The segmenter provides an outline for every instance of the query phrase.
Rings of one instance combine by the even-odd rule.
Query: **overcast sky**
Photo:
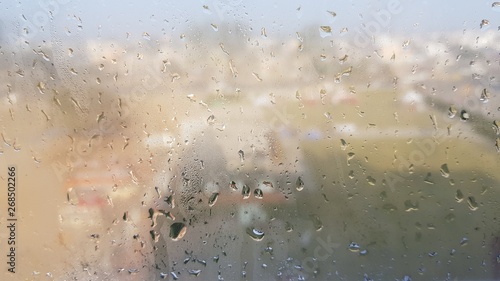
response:
[[[72,34],[82,34],[86,37],[99,37],[97,36],[124,38],[126,33],[139,34],[146,31],[153,36],[159,33],[168,34],[183,31],[201,24],[220,26],[237,23],[252,28],[254,33],[260,33],[264,26],[269,36],[284,33],[294,33],[309,25],[330,26],[333,33],[338,33],[345,27],[351,34],[368,26],[380,32],[388,32],[392,34],[429,32],[472,31],[496,30],[500,24],[500,7],[492,7],[493,1],[468,1],[464,0],[454,1],[417,1],[403,0],[373,1],[367,0],[337,1],[301,1],[297,0],[279,1],[255,0],[251,1],[235,0],[167,1],[96,1],[58,0],[47,9],[41,3],[51,1],[24,1],[14,3],[7,1],[0,1],[0,24],[6,32],[19,33],[24,26],[32,26],[31,36],[40,39],[47,36],[48,32],[66,32],[68,36]],[[483,19],[489,20],[489,24],[480,30],[480,24]],[[336,13],[334,17],[330,12]]]

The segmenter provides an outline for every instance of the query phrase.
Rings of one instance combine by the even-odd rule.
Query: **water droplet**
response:
[[[489,23],[489,20],[485,19],[483,19],[480,24],[480,28],[484,28],[482,27],[489,25],[490,21]]]
[[[229,65],[229,67],[233,76],[233,77],[237,77],[238,76],[238,72],[235,65],[234,66],[234,62],[231,58],[228,63]]]
[[[68,51],[68,55],[69,57],[73,57],[74,50],[71,48],[69,48]]]
[[[320,36],[323,38],[327,37],[332,35],[332,30],[330,26],[320,26],[319,32],[320,30]]]
[[[349,56],[348,56],[346,53],[343,57],[339,58],[339,63],[342,64],[346,62]]]
[[[224,53],[229,56],[229,54],[225,48],[224,44],[222,43],[220,43],[219,46]]]
[[[464,197],[462,191],[459,189],[457,189],[455,197],[455,200],[460,203],[463,199]]]
[[[499,120],[495,120],[494,122],[493,120],[493,128],[496,134],[496,135],[500,135],[500,122]]]
[[[326,89],[320,89],[320,98],[322,101],[322,103],[325,97],[326,97],[327,93]]]
[[[298,191],[302,191],[304,187],[304,183],[301,177],[300,176],[297,178],[296,185],[296,190]]]
[[[414,211],[418,210],[419,205],[418,202],[413,203],[411,200],[406,200],[404,203],[406,213],[407,212]]]
[[[139,269],[133,268],[129,269],[128,268],[128,272],[130,275],[134,275],[138,273],[139,273]]]
[[[193,269],[192,269],[188,270],[188,272],[189,274],[195,276],[199,276],[201,272],[201,270],[199,269],[195,269],[197,270]]]
[[[430,118],[432,122],[433,126],[436,131],[438,130],[437,120],[435,116],[436,115],[429,115]]]
[[[295,96],[295,97],[297,100],[301,100],[302,98],[300,93],[297,89]]]
[[[336,17],[338,15],[333,11],[327,11],[332,17]]]
[[[424,179],[424,182],[428,184],[433,185],[434,183],[434,181],[432,179],[432,175],[429,171]],[[413,166],[412,167],[413,169]]]
[[[496,7],[500,7],[500,2],[493,2],[491,6],[491,7],[496,8]]]
[[[263,183],[266,187],[273,188],[273,186],[272,182],[268,181],[263,181]]]
[[[360,246],[359,244],[355,242],[351,242],[348,247],[348,249],[352,252],[359,252],[360,250]]]
[[[262,38],[267,38],[267,35],[265,27],[262,27],[261,30],[261,34]]]
[[[244,162],[245,159],[244,152],[243,150],[239,150],[238,153],[240,160],[240,162]]]
[[[186,97],[192,102],[196,102],[196,99],[194,94],[188,94]]]
[[[460,120],[465,121],[469,120],[470,116],[468,112],[464,109],[465,110],[460,111]]]
[[[478,206],[478,204],[473,196],[469,196],[467,202],[470,209],[471,210],[477,210]]]
[[[77,205],[79,200],[78,201],[78,196],[75,189],[73,188],[68,188],[67,193],[67,199],[68,203],[72,204],[73,205]]]
[[[449,118],[453,118],[455,117],[457,113],[457,110],[453,105],[449,107],[448,112],[448,116]]]
[[[50,59],[46,53],[42,51],[38,51],[40,52],[37,52],[37,54],[42,55],[42,58],[47,61],[50,61]]]
[[[242,192],[243,199],[248,199],[250,195],[250,189],[247,185],[243,185]]]
[[[448,178],[450,173],[448,167],[446,163],[444,164],[442,164],[440,170],[441,173],[443,177]]]
[[[231,181],[229,185],[231,188],[231,189],[236,190],[238,190],[237,186],[235,181]]]
[[[342,149],[340,150],[346,150],[348,146],[347,142],[343,139],[340,139],[341,144],[340,148]]]
[[[37,87],[39,91],[41,94],[45,94],[46,86],[44,82],[39,82],[37,85]]]
[[[262,82],[262,80],[259,75],[260,74],[258,74],[254,72],[252,72],[252,74],[255,78],[257,81]]]
[[[393,204],[389,203],[387,203],[383,205],[383,209],[390,212],[397,211],[397,207]]]
[[[177,223],[173,223],[170,227],[170,231],[169,236],[173,241],[177,241],[181,239],[185,234],[187,230],[187,228],[185,224],[181,222],[175,222]]]
[[[348,161],[353,159],[355,157],[355,153],[351,152],[350,152],[346,155],[348,156],[347,159]]]
[[[342,77],[341,73],[338,73],[334,78],[334,82],[337,83],[341,83]]]
[[[285,224],[285,231],[289,232],[293,231],[293,225],[289,222],[287,221]]]
[[[460,245],[463,246],[467,244],[469,240],[467,240],[469,239],[465,237],[461,239],[463,240],[460,241]]]
[[[263,193],[261,189],[260,188],[256,188],[254,191],[254,194],[255,198],[260,199],[264,198],[263,197]]]
[[[150,234],[152,238],[155,243],[159,241],[160,235],[157,231],[153,230],[152,231],[151,229]]]
[[[429,257],[433,257],[437,256],[437,252],[429,252],[428,255]]]
[[[212,23],[211,22],[211,26],[214,31],[218,31],[218,26],[216,24]]]
[[[320,231],[323,227],[323,224],[321,220],[318,215],[312,214],[311,213],[310,217],[312,221],[314,227],[316,231]]]
[[[495,145],[497,152],[500,152],[500,138],[497,138],[495,144]]]
[[[219,196],[219,193],[217,192],[213,192],[208,201],[208,203],[210,207],[214,206],[214,205],[216,202]]]
[[[142,37],[147,40],[148,40],[152,39],[150,38],[150,34],[147,32],[143,32]]]
[[[261,241],[264,237],[264,232],[258,229],[254,228],[247,228],[246,232],[253,240],[257,241]]]
[[[449,213],[449,214],[445,216],[445,221],[449,223],[450,222],[454,221],[456,217],[453,213]]]
[[[213,114],[211,115],[207,118],[207,122],[209,125],[213,125],[215,122],[215,117]]]
[[[367,176],[366,181],[367,179],[368,184],[373,186],[376,185],[376,179],[370,176]]]
[[[173,209],[175,208],[175,201],[173,197],[173,195],[169,195],[164,201]]]
[[[149,217],[152,221],[151,227],[155,227],[157,224],[157,219],[159,215],[163,215],[170,219],[175,220],[175,218],[171,212],[167,212],[164,210],[158,210],[151,208],[149,210]]]
[[[481,101],[484,103],[487,103],[488,102],[490,97],[490,93],[488,92],[486,88],[485,87],[481,93],[480,100]]]
[[[348,69],[343,70],[341,74],[344,76],[348,76],[352,73],[353,67],[351,66],[347,68]]]

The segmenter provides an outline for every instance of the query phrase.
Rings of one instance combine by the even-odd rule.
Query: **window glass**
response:
[[[498,74],[500,70],[500,1],[461,1],[437,3],[430,1],[252,1],[230,0],[177,1],[42,1],[0,2],[0,208],[2,280],[222,280],[496,280],[500,278],[500,103]]]

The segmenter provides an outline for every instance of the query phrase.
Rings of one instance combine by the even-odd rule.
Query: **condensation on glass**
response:
[[[268,3],[264,1],[215,0],[187,3],[163,3],[81,2],[65,1],[2,3],[0,14],[0,171],[14,164],[18,171],[16,273],[7,272],[7,192],[1,192],[0,235],[3,280],[398,280],[495,280],[500,278],[500,163],[499,2],[437,3],[399,1],[315,2]],[[0,173],[2,188],[7,186],[6,172]]]

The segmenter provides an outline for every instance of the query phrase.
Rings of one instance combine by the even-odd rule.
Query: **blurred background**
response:
[[[331,2],[211,0],[184,2],[59,1],[0,3],[0,150],[1,208],[7,210],[7,166],[16,165],[18,172],[17,273],[2,272],[2,280],[287,280],[496,280],[500,278],[499,174],[500,168],[500,82],[496,76],[500,73],[500,2],[486,1],[442,3],[395,0]],[[0,212],[0,251],[7,254],[6,211]]]

